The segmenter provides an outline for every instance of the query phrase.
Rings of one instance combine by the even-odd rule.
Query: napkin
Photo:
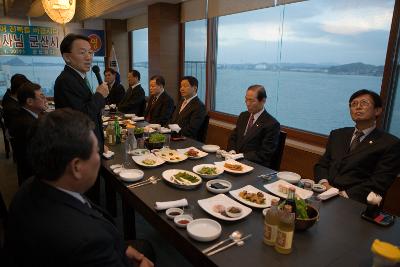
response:
[[[382,200],[382,196],[379,195],[371,191],[367,197],[367,200],[368,204],[375,205],[379,206]]]
[[[109,150],[107,152],[103,152],[103,156],[107,159],[109,159],[113,156],[114,156],[115,153],[113,151]]]
[[[151,133],[155,132],[156,130],[153,129],[153,128],[146,126],[144,128],[144,132]]]
[[[186,198],[185,198],[178,200],[174,201],[158,202],[155,203],[155,209],[158,210],[162,210],[170,208],[179,207],[187,206],[188,204],[188,202]]]
[[[229,159],[233,159],[235,160],[244,158],[244,157],[243,153],[234,154],[228,153],[224,154],[221,155],[224,156],[226,160]]]
[[[160,130],[161,133],[170,133],[171,131],[171,129],[163,127],[161,127]]]
[[[181,129],[178,124],[169,124],[168,127],[173,131],[177,133],[179,133]]]
[[[319,198],[322,200],[326,200],[335,196],[339,194],[339,190],[336,188],[333,187],[324,192],[319,194],[318,197]]]
[[[132,117],[133,121],[140,121],[144,120],[144,117],[133,117],[133,119]]]

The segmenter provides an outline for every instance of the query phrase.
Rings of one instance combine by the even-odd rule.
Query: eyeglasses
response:
[[[348,105],[352,108],[355,108],[359,106],[362,108],[365,108],[370,106],[371,104],[372,103],[367,100],[362,100],[360,101],[353,101]]]

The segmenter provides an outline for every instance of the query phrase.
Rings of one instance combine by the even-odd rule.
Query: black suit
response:
[[[98,207],[92,204],[92,209],[76,198],[37,179],[27,181],[16,195],[11,203],[8,220],[5,245],[7,253],[17,266],[102,266],[131,266],[125,254],[126,247],[109,215]]]
[[[155,102],[153,102],[154,96],[151,96],[148,102],[148,104],[146,108],[144,116],[149,123],[159,124],[163,126],[165,126],[170,119],[172,114],[174,110],[174,103],[171,97],[164,91],[158,98]]]
[[[133,88],[129,87],[124,97],[118,106],[118,110],[124,113],[132,113],[138,116],[143,116],[143,114],[146,102],[145,101],[145,93],[143,89],[140,84]]]
[[[37,121],[37,120],[33,115],[23,108],[22,107],[15,119],[11,124],[10,129],[10,133],[13,137],[13,147],[16,158],[17,165],[18,183],[20,185],[31,176],[33,176],[33,171],[28,159],[27,152],[27,148],[31,138],[31,130]]]
[[[119,104],[124,97],[125,95],[125,90],[122,84],[118,83],[115,81],[113,85],[109,91],[109,94],[106,99],[106,102],[108,105],[113,104]]]
[[[245,159],[258,163],[267,167],[269,167],[271,162],[271,158],[277,147],[279,139],[280,129],[280,125],[277,120],[264,110],[245,135],[244,135],[250,115],[248,111],[240,113],[236,126],[231,135],[228,142],[228,150],[234,150],[238,153],[243,153]]]
[[[5,99],[3,99],[2,103],[4,115],[4,120],[5,126],[8,130],[9,129],[12,123],[12,122],[18,114],[20,110],[20,105],[18,101],[9,95],[8,94],[7,98],[5,94]]]
[[[332,186],[336,187],[340,190],[345,190],[349,197],[360,202],[366,202],[366,198],[371,191],[384,196],[386,192],[396,177],[400,172],[400,140],[393,136],[378,129],[374,129],[353,151],[349,152],[350,145],[354,130],[355,129],[350,127],[333,130],[330,134],[325,152],[314,168],[314,178],[318,181],[322,179],[327,179]]]
[[[101,94],[97,92],[93,94],[80,75],[73,69],[67,65],[55,81],[54,92],[55,109],[68,107],[82,112],[88,115],[95,124],[95,129],[94,131],[99,143],[100,151],[103,151],[104,139],[104,135],[102,127],[101,111],[105,105],[105,99]]]
[[[184,99],[181,100],[178,105],[173,114],[170,124],[177,124],[181,127],[181,131],[182,135],[195,139],[199,138],[198,134],[206,116],[206,110],[204,105],[197,96],[191,100],[184,108],[181,112],[179,112],[183,103]]]

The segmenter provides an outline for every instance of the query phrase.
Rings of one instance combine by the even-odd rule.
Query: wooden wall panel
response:
[[[159,3],[148,6],[148,23],[149,29],[148,33],[149,47],[149,77],[156,75],[161,75],[165,78],[166,82],[165,90],[169,93],[176,103],[178,102],[179,74],[179,67],[180,27],[180,4],[175,5],[163,3]]]

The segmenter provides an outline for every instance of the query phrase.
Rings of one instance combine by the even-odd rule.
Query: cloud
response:
[[[345,35],[354,35],[367,32],[379,30],[383,30],[387,31],[390,27],[392,18],[392,9],[380,7],[364,7],[366,8],[354,9],[348,9],[341,12],[332,14],[327,11],[320,15],[313,18],[314,21],[320,24],[321,29],[328,33],[338,34]]]
[[[234,46],[242,43],[251,41],[264,42],[279,42],[281,39],[281,25],[278,23],[258,23],[237,24],[221,25],[219,28],[219,46]],[[313,44],[325,44],[336,45],[339,43],[326,36],[307,36],[305,31],[295,31],[290,22],[286,22],[283,27],[283,42],[297,42]]]

